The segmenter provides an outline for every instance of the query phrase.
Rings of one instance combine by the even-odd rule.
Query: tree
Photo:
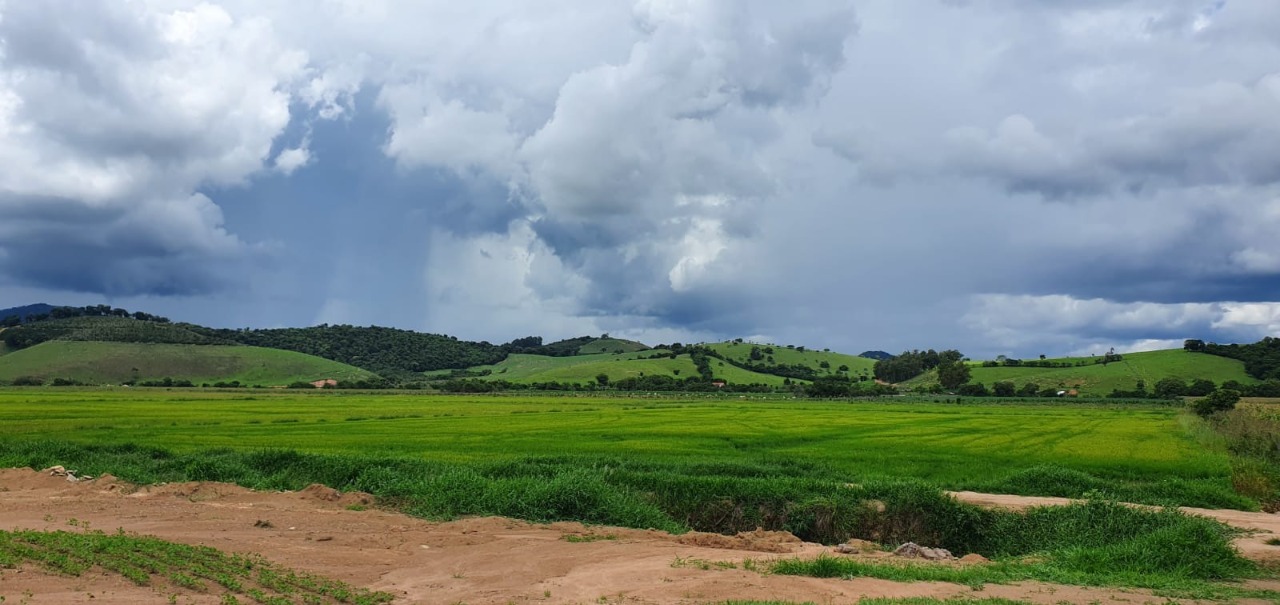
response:
[[[1206,349],[1206,344],[1203,340],[1195,339],[1188,339],[1184,341],[1184,350],[1190,352],[1204,352]]]
[[[998,397],[1011,397],[1015,395],[1016,389],[1015,384],[1010,381],[1000,381],[993,384],[993,394]]]
[[[971,373],[970,369],[967,364],[957,361],[953,361],[948,363],[939,365],[937,369],[939,383],[945,388],[949,390],[953,390],[969,381]]]
[[[609,376],[605,373],[601,373],[596,376],[596,380],[599,386],[607,386],[609,383]]]
[[[1029,382],[1025,384],[1018,390],[1017,395],[1023,397],[1034,397],[1038,395],[1039,391],[1038,385],[1032,382]]]
[[[1240,394],[1238,391],[1222,389],[1215,391],[1206,397],[1194,401],[1192,407],[1197,414],[1203,417],[1208,417],[1220,412],[1224,412],[1234,409],[1240,398]]]
[[[1212,393],[1217,388],[1214,382],[1207,379],[1199,378],[1192,381],[1191,385],[1187,388],[1186,395],[1198,397],[1206,396]]]
[[[1180,379],[1172,377],[1167,377],[1158,381],[1154,387],[1154,395],[1159,398],[1166,399],[1173,399],[1185,395],[1187,391],[1187,385]]]

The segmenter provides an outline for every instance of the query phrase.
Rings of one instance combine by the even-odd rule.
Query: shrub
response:
[[[1203,398],[1195,400],[1192,405],[1195,412],[1202,417],[1208,417],[1220,412],[1233,410],[1240,399],[1240,393],[1232,390],[1220,389]]]
[[[32,376],[18,376],[12,382],[12,386],[42,386],[46,383],[43,378]]]

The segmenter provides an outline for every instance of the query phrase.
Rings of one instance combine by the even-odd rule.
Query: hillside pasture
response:
[[[163,379],[188,380],[195,384],[238,381],[244,385],[281,386],[297,381],[312,381],[329,378],[340,382],[372,378],[374,374],[351,366],[295,352],[247,346],[160,344],[77,341],[49,341],[0,357],[0,381],[9,382],[18,377],[33,376],[45,379],[64,378],[88,384],[118,384],[130,381]]]
[[[614,353],[558,357],[524,354],[513,354],[498,364],[468,368],[469,372],[490,372],[482,379],[507,381],[524,384],[546,382],[595,383],[599,374],[606,374],[611,382],[633,377],[661,375],[681,379],[699,375],[696,367],[689,355],[681,355],[675,358],[663,357],[652,359],[653,350],[618,354]],[[735,384],[758,384],[781,385],[784,378],[748,371],[712,358],[711,363],[714,378],[722,379]],[[428,377],[439,378],[449,376],[448,370],[426,373]]]
[[[741,363],[750,362],[750,354],[753,347],[772,348],[774,352],[766,354],[765,358],[754,363],[767,363],[767,357],[772,356],[774,365],[803,365],[811,368],[820,375],[836,375],[840,366],[849,366],[849,375],[855,377],[861,374],[871,375],[876,360],[846,354],[807,349],[803,351],[778,345],[758,345],[750,343],[721,342],[705,345],[719,354],[731,360]],[[827,362],[829,367],[823,369],[822,362]]]
[[[630,353],[648,350],[648,346],[638,342],[613,338],[601,338],[581,346],[577,355],[612,354]]]
[[[982,383],[989,388],[996,382],[1009,381],[1020,387],[1031,382],[1042,388],[1077,389],[1082,395],[1105,396],[1114,390],[1129,391],[1134,389],[1141,380],[1150,391],[1160,379],[1171,377],[1188,382],[1198,378],[1211,380],[1217,384],[1233,379],[1243,384],[1255,384],[1259,382],[1245,373],[1243,363],[1237,360],[1201,353],[1188,352],[1179,349],[1125,354],[1120,361],[1105,364],[1095,363],[1097,358],[1061,358],[1046,361],[1074,364],[1069,367],[1055,368],[1033,367],[982,367],[980,362],[971,363],[971,383]],[[905,383],[906,386],[925,386],[937,383],[936,372],[929,372]]]

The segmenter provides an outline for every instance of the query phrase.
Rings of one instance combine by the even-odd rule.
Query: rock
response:
[[[932,548],[924,547],[920,549],[920,556],[927,560],[951,560],[955,558],[948,550],[940,548]]]
[[[40,472],[46,473],[52,476],[64,476],[68,475],[68,471],[62,465],[57,465],[45,469]]]
[[[908,558],[914,558],[919,557],[922,547],[912,542],[908,542],[903,544],[893,551],[893,555]]]
[[[906,558],[922,558],[928,560],[950,560],[955,558],[947,549],[937,548],[923,547],[912,542],[908,542],[900,546],[894,551],[894,555]]]
[[[836,551],[843,554],[853,554],[879,552],[881,549],[880,545],[874,542],[854,538],[848,541],[835,547]]]

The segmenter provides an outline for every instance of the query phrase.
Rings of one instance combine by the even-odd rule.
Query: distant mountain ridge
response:
[[[4,309],[0,310],[0,321],[11,317],[16,316],[21,320],[25,321],[28,316],[35,315],[47,314],[57,307],[44,303],[37,303],[28,305]]]

